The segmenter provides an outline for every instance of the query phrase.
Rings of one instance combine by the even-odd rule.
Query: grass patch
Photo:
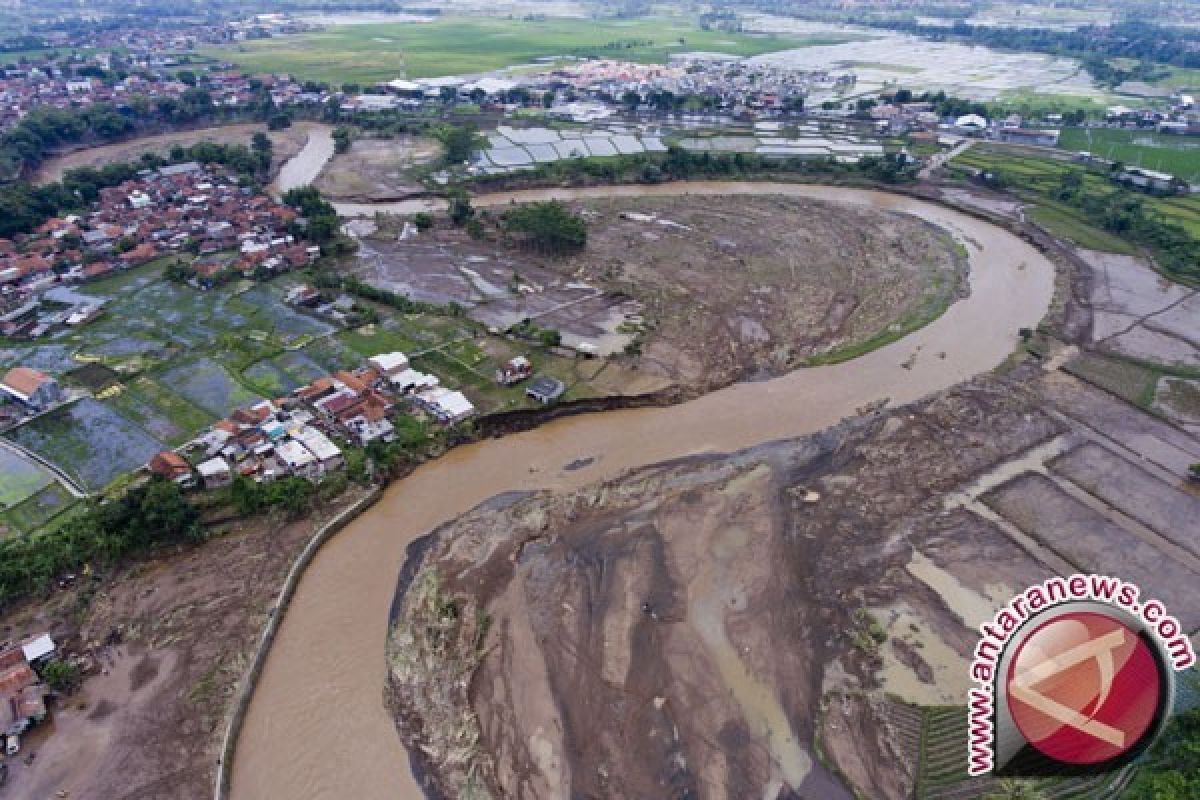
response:
[[[339,84],[350,82],[367,84],[403,76],[419,78],[490,71],[554,56],[607,57],[649,63],[664,63],[671,53],[690,51],[718,51],[747,56],[809,45],[838,43],[864,38],[856,35],[826,34],[807,36],[750,35],[720,31],[703,31],[690,20],[647,18],[626,20],[566,19],[531,20],[451,17],[420,24],[406,23],[335,27],[325,31],[246,42],[230,47],[208,49],[205,53],[255,72],[287,72],[299,77]]]
[[[1041,201],[1034,207],[1027,210],[1027,217],[1055,236],[1068,240],[1082,247],[1102,251],[1131,255],[1137,254],[1137,248],[1130,243],[1119,237],[1090,225],[1078,215],[1064,206],[1046,201]]]
[[[1169,173],[1190,181],[1200,181],[1200,141],[1192,137],[1141,131],[1107,129],[1069,128],[1062,131],[1059,141],[1059,147],[1072,152],[1087,151],[1111,160]]]

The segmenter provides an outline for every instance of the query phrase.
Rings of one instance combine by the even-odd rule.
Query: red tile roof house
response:
[[[25,406],[35,411],[42,411],[62,401],[63,394],[57,382],[51,377],[35,369],[24,367],[16,367],[9,371],[0,381],[0,391],[15,399]]]
[[[173,451],[164,451],[155,455],[148,464],[148,469],[152,474],[157,475],[185,487],[194,485],[195,481],[192,469],[185,459]]]
[[[31,722],[41,721],[46,713],[44,698],[47,690],[29,664],[22,647],[11,647],[0,652],[0,730],[25,730]]]

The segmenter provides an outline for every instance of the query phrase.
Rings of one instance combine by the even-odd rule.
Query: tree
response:
[[[177,73],[178,80],[186,85],[193,87],[197,85],[197,77],[194,71],[188,70],[182,70]]]
[[[448,165],[457,165],[469,160],[482,144],[475,125],[443,125],[435,132],[435,136],[443,146],[443,162]]]
[[[584,221],[557,201],[525,204],[505,213],[505,222],[509,231],[518,235],[531,247],[541,252],[553,255],[560,255],[581,250],[587,243],[587,230]]]
[[[418,212],[414,217],[414,224],[419,231],[424,231],[430,229],[433,224],[433,216],[426,212]]]
[[[333,129],[332,136],[335,147],[335,153],[346,153],[350,148],[352,141],[352,136],[350,130],[344,126],[338,126]]]
[[[547,109],[552,108],[555,101],[555,93],[552,91],[546,91],[542,97],[542,106]]]
[[[262,131],[254,132],[252,139],[252,149],[254,152],[271,154],[273,146],[269,137]]]
[[[1200,796],[1200,709],[1192,709],[1172,718],[1163,735],[1150,749],[1144,759],[1143,764],[1123,796],[1134,798],[1152,798],[1156,800],[1191,800]]]
[[[455,187],[448,193],[449,204],[448,211],[451,221],[455,224],[461,226],[475,214],[474,210],[471,204],[470,199],[465,190],[460,187]]]

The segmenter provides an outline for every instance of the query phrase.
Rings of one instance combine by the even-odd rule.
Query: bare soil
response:
[[[386,234],[364,241],[356,271],[369,282],[431,302],[458,302],[482,323],[502,330],[526,318],[561,332],[568,345],[586,341],[605,353],[619,353],[635,341],[640,350],[638,369],[696,394],[743,379],[781,375],[811,358],[850,348],[934,317],[964,289],[965,262],[948,233],[906,215],[798,198],[696,196],[595,201],[571,204],[588,221],[589,241],[583,254],[553,260],[508,245],[497,235],[477,242],[447,226],[401,239]]]
[[[145,137],[123,142],[78,150],[46,161],[35,174],[33,179],[35,183],[46,183],[60,180],[67,170],[82,167],[99,167],[109,164],[135,161],[144,153],[150,152],[165,155],[176,145],[187,147],[203,142],[250,145],[254,132],[266,132],[273,142],[274,169],[278,169],[281,164],[300,152],[306,142],[311,123],[299,122],[286,129],[269,132],[263,124],[239,124],[176,132]]]
[[[9,775],[4,798],[36,800],[57,796],[81,800],[191,800],[211,794],[221,739],[234,696],[287,571],[317,528],[344,504],[296,522],[264,517],[236,525],[200,546],[101,576],[81,578],[78,586],[9,613],[3,620],[3,637],[13,639],[39,631],[50,631],[62,652],[83,656],[90,665],[82,690],[60,699],[47,722],[23,739],[21,755],[8,759]]]
[[[1073,378],[1028,363],[1006,378],[983,378],[907,407],[854,420],[818,435],[726,456],[696,457],[635,471],[622,479],[572,492],[499,497],[414,545],[401,579],[391,640],[388,700],[403,740],[421,761],[440,797],[687,796],[700,798],[910,796],[917,776],[922,707],[963,704],[977,626],[1020,589],[1067,569],[1123,575],[1166,602],[1193,632],[1200,624],[1200,608],[1186,590],[1200,578],[1195,536],[1174,527],[1196,513],[1195,498],[1168,465],[1200,450],[1200,441]]]
[[[338,201],[370,202],[400,199],[426,191],[419,179],[420,168],[430,166],[441,154],[441,145],[431,138],[402,135],[389,139],[358,139],[353,141],[348,152],[336,155],[322,171],[315,185],[327,199]]]

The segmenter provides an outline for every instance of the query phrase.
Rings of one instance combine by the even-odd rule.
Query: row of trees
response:
[[[57,529],[41,534],[0,540],[0,607],[5,607],[24,597],[48,588],[53,580],[86,564],[113,564],[125,557],[166,545],[198,541],[205,538],[198,511],[187,502],[178,486],[171,482],[156,478],[144,486],[130,490],[121,498],[93,505],[84,513],[70,519]]]

